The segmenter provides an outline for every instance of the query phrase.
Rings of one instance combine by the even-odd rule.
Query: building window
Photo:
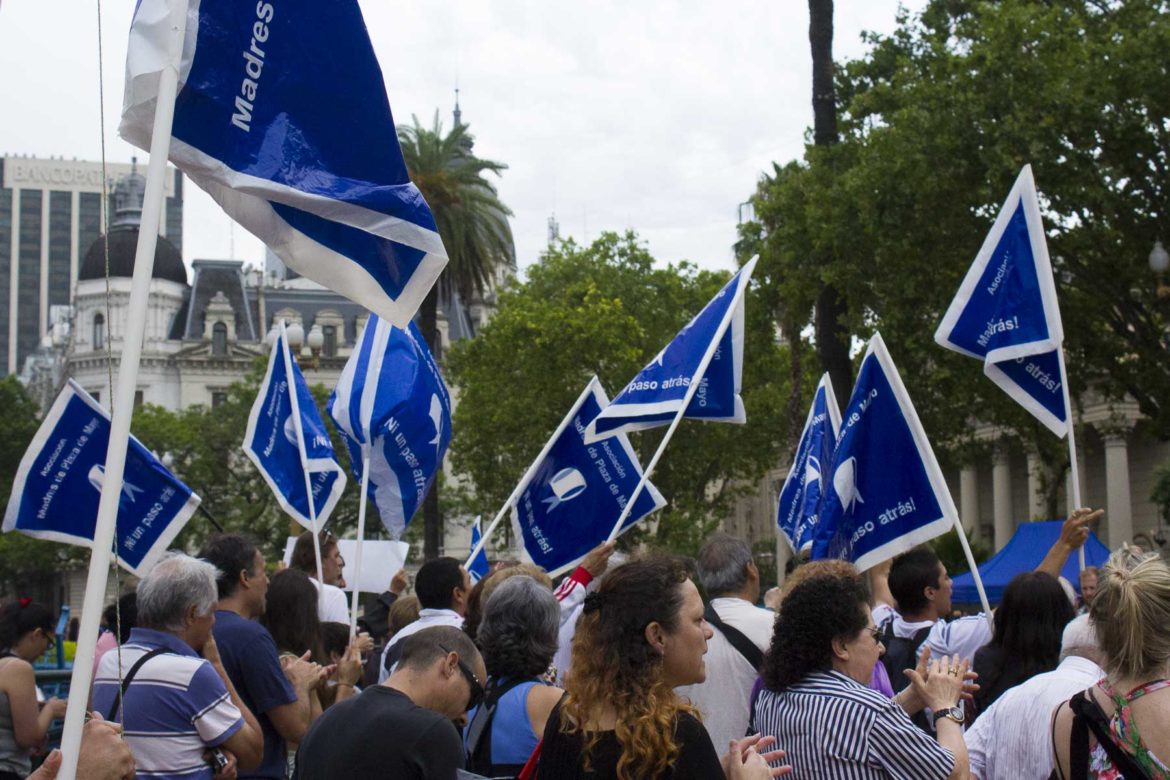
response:
[[[140,390],[136,390],[134,397],[134,408],[140,407],[143,403],[144,399],[144,391]]]
[[[222,406],[227,402],[227,392],[222,390],[212,391],[211,396],[211,405],[213,409]]]
[[[323,339],[322,354],[326,357],[335,357],[337,353],[337,330],[336,326],[330,325],[322,327]]]
[[[221,322],[217,322],[213,327],[212,336],[212,354],[215,356],[226,356],[227,352],[227,327],[225,323]]]
[[[105,330],[105,317],[101,312],[94,315],[93,324],[93,350],[105,349],[106,328]]]

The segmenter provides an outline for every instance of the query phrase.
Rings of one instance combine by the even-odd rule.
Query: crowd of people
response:
[[[1082,572],[1080,596],[1059,574],[1101,513],[1075,511],[1036,570],[1016,575],[992,614],[954,616],[950,575],[930,546],[917,547],[863,574],[842,560],[804,563],[788,576],[782,589],[765,595],[748,542],[721,533],[708,538],[695,560],[657,554],[612,563],[613,543],[600,545],[559,585],[531,564],[502,564],[476,584],[454,558],[428,560],[410,582],[401,571],[368,607],[355,633],[341,612],[344,562],[328,534],[317,539],[326,565],[318,582],[311,534],[299,539],[290,567],[272,574],[261,549],[245,535],[217,534],[195,556],[169,552],[111,612],[101,641],[78,777],[231,778],[622,778],[1029,778],[1170,779],[1170,569],[1158,555],[1123,546],[1100,568]],[[65,704],[39,701],[31,664],[52,644],[54,615],[25,599],[0,609],[0,778],[54,778],[61,756],[55,752],[34,772],[30,757]]]

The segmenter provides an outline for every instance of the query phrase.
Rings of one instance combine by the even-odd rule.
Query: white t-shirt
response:
[[[310,581],[319,591],[324,587],[324,597],[318,601],[319,619],[323,622],[338,622],[348,625],[350,621],[349,611],[345,591],[335,586],[327,584],[322,586],[315,578],[309,577]]]
[[[917,651],[920,657],[924,648],[930,646],[931,657],[936,659],[943,655],[958,655],[972,661],[976,651],[992,640],[992,629],[984,613],[964,617],[951,621],[930,621],[906,622],[890,605],[882,603],[873,608],[872,613],[876,625],[882,627],[889,618],[893,617],[893,631],[895,636],[903,638],[913,638],[916,632],[929,625],[932,629]]]
[[[740,739],[745,736],[750,720],[750,694],[758,675],[757,671],[717,628],[708,643],[704,662],[707,679],[702,683],[678,687],[675,692],[691,701],[702,713],[702,719],[717,753],[725,752],[730,739]],[[716,598],[710,602],[722,621],[740,631],[763,652],[767,651],[771,643],[775,614],[770,610],[759,608],[740,598]]]

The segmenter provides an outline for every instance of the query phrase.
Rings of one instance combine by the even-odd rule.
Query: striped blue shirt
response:
[[[835,671],[812,673],[800,682],[778,693],[764,688],[756,703],[755,722],[760,733],[777,737],[777,747],[787,752],[785,763],[793,767],[792,779],[825,778],[848,780],[926,780],[947,778],[955,763],[954,755],[916,727],[902,709],[890,699]]]
[[[210,780],[213,772],[201,756],[207,748],[220,746],[244,725],[240,710],[232,703],[223,681],[210,663],[197,655],[189,646],[172,634],[143,628],[134,628],[127,643],[121,649],[121,677],[147,652],[161,646],[170,651],[151,658],[138,670],[125,695],[122,720],[125,739],[134,755],[137,777],[161,780]],[[118,652],[113,649],[104,655],[99,665],[93,689],[93,708],[104,716],[111,710],[119,687]]]

